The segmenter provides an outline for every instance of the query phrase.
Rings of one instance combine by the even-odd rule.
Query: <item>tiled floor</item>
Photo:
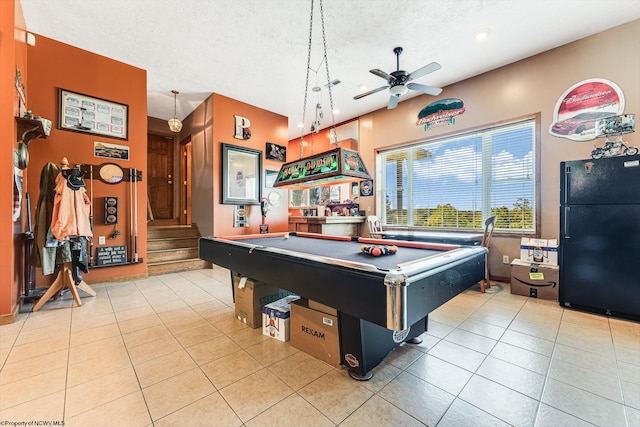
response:
[[[146,280],[94,286],[98,296],[83,298],[83,307],[75,307],[70,296],[47,304],[39,312],[21,314],[15,323],[0,327],[0,421],[61,422],[66,426],[386,426],[640,426],[640,324],[561,308],[557,303],[510,295],[508,285],[496,284],[484,295],[473,287],[430,314],[429,331],[420,345],[405,345],[393,351],[375,371],[373,379],[365,383],[352,380],[345,369],[334,368],[286,344],[264,336],[234,319],[228,271],[218,268],[151,277]]]

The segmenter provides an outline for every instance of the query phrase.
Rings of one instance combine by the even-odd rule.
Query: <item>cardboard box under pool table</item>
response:
[[[318,304],[324,311],[314,310],[311,306],[315,304],[310,300],[301,299],[291,303],[291,319],[290,344],[295,347],[333,366],[339,367],[341,362],[340,352],[338,320],[337,315],[333,315],[326,312],[327,311],[336,311],[329,307]]]
[[[263,335],[269,336],[283,342],[289,341],[290,335],[290,323],[291,311],[290,304],[301,297],[295,295],[291,295],[266,305],[262,308],[262,327]]]
[[[264,305],[278,300],[291,294],[291,292],[267,284],[262,282],[257,282],[244,276],[233,274],[233,281],[235,304],[235,317],[252,328],[260,328],[262,325],[262,309]]]
[[[511,264],[511,293],[529,297],[558,301],[559,276],[559,267],[555,265],[539,264],[523,261],[520,259],[514,259]]]

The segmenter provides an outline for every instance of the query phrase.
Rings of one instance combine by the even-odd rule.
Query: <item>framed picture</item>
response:
[[[120,139],[128,140],[128,105],[118,103],[73,92],[59,88],[58,93],[59,102],[58,121],[58,128],[71,131],[82,132]]]
[[[279,171],[275,170],[273,170],[265,169],[265,187],[268,188],[273,188],[273,184],[274,184],[277,177]]]
[[[222,196],[222,204],[245,205],[260,205],[262,165],[262,151],[226,144],[222,144],[222,183],[223,187]]]
[[[286,147],[275,144],[274,143],[266,142],[266,148],[265,153],[266,159],[275,160],[285,163],[286,159]]]
[[[330,186],[330,202],[335,202],[340,203],[341,199],[341,189],[339,185],[333,185],[335,186]]]
[[[129,160],[129,147],[121,145],[104,143],[105,142],[94,141],[94,157],[107,158],[115,159],[120,160]]]
[[[364,180],[360,181],[360,196],[372,196],[373,194],[374,189],[373,184],[373,180],[368,179],[370,180]]]

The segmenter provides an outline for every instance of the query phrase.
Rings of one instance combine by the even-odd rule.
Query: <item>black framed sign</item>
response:
[[[367,180],[363,180],[359,182],[360,188],[360,196],[372,196],[373,194],[374,189],[373,184],[373,180],[369,179]]]
[[[226,144],[222,144],[222,183],[223,187],[222,196],[222,204],[247,205],[260,205],[262,177],[262,151]]]
[[[270,142],[266,142],[266,148],[265,153],[266,159],[275,160],[282,162],[286,162],[286,147],[275,144]]]
[[[114,102],[82,94],[59,88],[58,93],[59,102],[58,123],[58,129],[81,132],[128,140],[128,105]]]

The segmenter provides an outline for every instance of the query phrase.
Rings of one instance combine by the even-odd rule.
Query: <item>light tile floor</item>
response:
[[[97,297],[83,297],[83,306],[75,307],[69,295],[46,304],[38,313],[21,313],[14,324],[0,326],[0,421],[64,423],[65,427],[110,426],[420,426],[640,426],[640,324],[561,308],[557,303],[511,295],[508,284],[494,283],[485,295],[473,287],[430,314],[429,329],[420,345],[403,345],[389,354],[368,383],[352,380],[345,369],[334,368],[288,345],[267,337],[235,320],[228,271],[217,268],[156,276],[143,280],[94,286]]]

